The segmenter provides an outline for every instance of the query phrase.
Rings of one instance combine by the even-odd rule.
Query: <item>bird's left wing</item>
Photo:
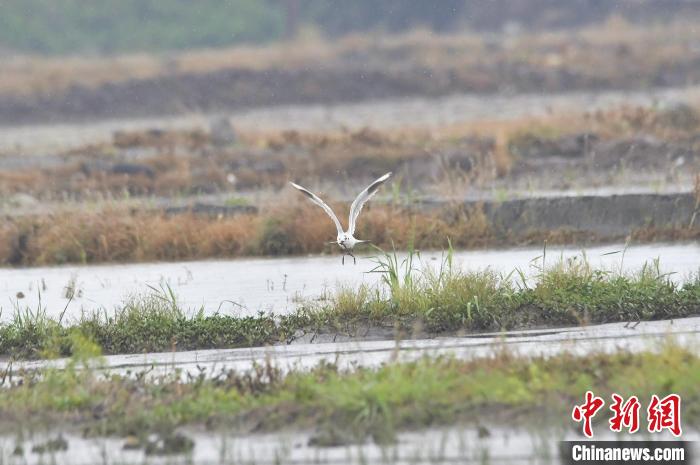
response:
[[[364,205],[377,191],[382,184],[388,180],[392,173],[390,172],[385,174],[376,180],[366,188],[356,197],[351,206],[349,217],[349,233],[353,236],[355,229],[357,219]]]

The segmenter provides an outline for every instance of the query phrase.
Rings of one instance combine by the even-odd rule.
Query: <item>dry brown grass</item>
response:
[[[113,146],[119,148],[149,147],[162,151],[172,151],[176,148],[187,150],[193,150],[202,148],[209,144],[210,140],[209,135],[204,131],[200,129],[194,129],[190,130],[156,130],[134,131],[118,131],[113,134]]]
[[[326,243],[335,238],[336,231],[324,212],[302,199],[295,199],[284,208],[267,209],[258,214],[241,214],[231,217],[184,214],[168,216],[162,213],[120,208],[50,216],[15,217],[6,219],[0,227],[0,265],[44,265],[74,263],[165,261],[264,255],[269,256],[320,253],[337,253],[337,247]],[[466,208],[462,205],[447,206],[437,210],[408,209],[400,206],[374,204],[366,207],[358,226],[357,237],[368,239],[384,249],[395,248],[441,249],[450,242],[455,248],[479,248],[495,246],[540,244],[545,240],[553,244],[580,244],[623,239],[619,237],[601,236],[588,232],[568,229],[546,230],[530,230],[518,233],[493,229],[480,205]],[[700,229],[680,227],[634,229],[630,239],[641,242],[665,240],[697,240],[700,236]],[[348,205],[331,203],[340,218],[346,218]]]
[[[6,195],[25,193],[44,198],[53,198],[66,194],[80,198],[88,198],[96,193],[121,196],[125,191],[131,195],[161,195],[166,196],[283,187],[295,173],[305,173],[306,179],[314,180],[343,173],[351,177],[371,177],[394,169],[402,164],[431,155],[419,137],[401,137],[368,129],[358,131],[325,133],[303,133],[292,131],[242,134],[240,144],[223,148],[211,145],[208,135],[199,131],[171,131],[157,132],[145,131],[116,133],[112,145],[91,146],[67,152],[60,166],[49,168],[28,167],[14,170],[0,171],[0,193]],[[129,149],[145,149],[146,154],[140,160],[132,161],[120,154]],[[115,168],[124,164],[138,171],[126,172]],[[232,174],[236,182],[229,181]]]
[[[649,227],[640,228],[633,230],[630,235],[630,239],[637,242],[656,242],[660,241],[669,242],[694,241],[700,240],[700,228],[672,227],[663,227],[647,226]]]
[[[362,35],[349,36],[335,41],[316,39],[300,39],[296,41],[259,46],[241,46],[219,49],[206,49],[160,55],[134,54],[109,57],[69,57],[53,58],[19,55],[5,59],[3,68],[0,72],[0,93],[27,95],[37,94],[42,95],[65,90],[75,84],[93,88],[106,83],[117,83],[132,79],[144,79],[177,73],[205,73],[232,68],[255,70],[259,71],[274,68],[300,68],[323,61],[327,62],[354,51],[383,46],[392,48],[418,45],[431,37],[428,33],[417,31],[403,36],[389,37]],[[458,38],[458,43],[474,43],[477,38]]]
[[[509,137],[507,131],[503,129],[497,131],[494,137],[495,142],[492,154],[496,177],[503,177],[508,174],[514,162],[514,160],[508,148],[509,142]]]
[[[177,73],[190,73],[199,74],[234,68],[261,71],[274,68],[299,69],[322,62],[329,63],[339,59],[343,56],[369,50],[380,51],[390,55],[395,52],[407,49],[414,50],[418,60],[427,65],[436,65],[444,58],[460,50],[472,63],[476,51],[483,50],[482,40],[477,36],[470,34],[440,37],[421,29],[398,35],[364,34],[352,35],[332,41],[317,37],[301,37],[295,41],[256,46],[244,45],[227,48],[195,50],[158,55],[132,54],[109,57],[73,57],[51,58],[23,55],[19,55],[7,58],[0,73],[0,93],[10,93],[24,95],[38,94],[42,95],[62,91],[74,85],[84,86],[93,88],[106,83],[117,83],[132,79],[144,79]]]
[[[633,144],[638,140],[672,144],[690,151],[689,166],[693,166],[693,160],[700,151],[700,143],[697,138],[697,133],[700,129],[700,107],[697,102],[672,107],[660,108],[626,105],[599,111],[584,113],[560,113],[539,117],[523,117],[506,120],[484,120],[463,124],[452,125],[434,129],[431,135],[434,147],[443,147],[446,141],[470,138],[493,142],[479,166],[489,168],[470,184],[486,185],[500,178],[508,179],[514,167],[521,167],[524,161],[519,154],[519,147],[523,142],[535,140],[545,145],[549,140],[556,144],[558,140],[585,135],[593,140],[592,144],[608,141]],[[530,176],[547,176],[547,167],[544,163],[538,171],[527,171]],[[617,163],[623,163],[624,154],[611,154],[620,157]],[[644,160],[652,167],[660,161]],[[670,171],[676,168],[656,166],[656,170],[666,168]],[[606,148],[611,149],[614,145],[607,144]],[[527,165],[529,170],[533,170],[532,165]]]
[[[270,210],[260,214],[243,214],[233,217],[210,217],[187,214],[174,216],[119,209],[46,217],[21,217],[4,222],[0,230],[0,265],[42,265],[46,264],[176,260],[232,257],[250,255],[277,255],[319,253],[325,250],[335,251],[325,243],[335,237],[334,228],[324,213],[313,206],[300,203],[284,210]],[[490,238],[489,227],[481,211],[466,212],[461,210],[422,213],[386,206],[367,209],[358,228],[358,237],[368,237],[378,246],[404,248],[411,244],[425,248],[444,247],[449,237],[455,246],[470,247],[488,245]],[[339,215],[345,215],[348,211],[336,205]]]
[[[165,72],[164,65],[155,57],[147,55],[131,55],[105,59],[95,58],[70,57],[56,58],[43,58],[27,56],[17,56],[3,59],[3,66],[0,72],[0,93],[5,93],[18,95],[43,95],[62,91],[74,85],[93,87],[110,82],[117,82],[129,79],[140,79],[154,77]]]
[[[238,145],[223,147],[214,146],[206,132],[199,130],[117,132],[111,144],[86,147],[65,152],[62,166],[50,168],[29,167],[20,169],[0,171],[0,195],[26,193],[46,199],[55,199],[67,195],[73,198],[91,198],[95,196],[150,195],[166,196],[282,188],[289,180],[314,183],[322,179],[368,179],[391,170],[404,177],[405,186],[449,196],[463,194],[465,189],[487,189],[500,179],[503,184],[518,176],[518,168],[523,166],[516,146],[524,140],[551,140],[578,134],[590,134],[599,141],[645,138],[652,137],[664,142],[681,144],[695,153],[700,153],[700,143],[695,136],[700,128],[700,109],[693,107],[658,109],[626,105],[592,113],[562,113],[541,117],[524,117],[507,120],[486,120],[431,129],[421,128],[339,130],[322,132],[246,130],[240,132]],[[116,163],[138,164],[143,171],[128,173],[113,169]],[[529,176],[547,175],[545,165],[538,168],[527,165]],[[131,149],[146,153],[137,162],[122,154]]]
[[[333,226],[325,215],[312,206],[299,204],[289,209],[268,211],[260,215],[250,214],[219,218],[190,215],[168,216],[160,214],[119,209],[41,217],[23,217],[4,222],[0,230],[0,263],[6,265],[42,265],[46,264],[174,260],[232,257],[248,255],[278,255],[319,253],[329,249],[325,243],[335,237]],[[449,237],[455,246],[467,247],[484,245],[488,242],[489,230],[481,213],[458,212],[450,215],[440,212],[427,214],[403,211],[399,212],[392,207],[367,208],[359,227],[357,236],[371,238],[374,243],[382,247],[407,247],[409,243],[428,248],[444,246]],[[339,214],[348,213],[337,206]]]

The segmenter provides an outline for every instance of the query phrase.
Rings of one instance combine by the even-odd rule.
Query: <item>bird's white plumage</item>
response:
[[[340,223],[340,222],[330,206],[329,206],[321,199],[313,193],[305,188],[292,182],[291,181],[291,185],[302,192],[313,202],[319,206],[324,209],[324,210],[333,221],[337,229],[339,235],[344,232]]]
[[[338,232],[337,243],[344,251],[352,256],[352,250],[357,243],[366,242],[353,238],[356,226],[358,217],[365,203],[376,193],[380,186],[388,180],[392,173],[390,172],[377,179],[363,190],[353,201],[350,208],[348,227],[347,231],[344,231],[339,220],[331,208],[321,199],[316,195],[307,189],[291,181],[291,185],[303,193],[314,203],[321,207],[333,221]]]
[[[351,205],[349,216],[349,221],[348,234],[353,235],[355,231],[356,223],[358,217],[364,205],[377,191],[380,186],[391,176],[391,171],[376,180],[361,192],[355,199]]]

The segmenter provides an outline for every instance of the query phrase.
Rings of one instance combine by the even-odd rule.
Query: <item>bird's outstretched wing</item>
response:
[[[344,232],[340,223],[337,217],[333,211],[326,203],[313,193],[305,188],[292,182],[290,182],[291,185],[300,191],[310,199],[314,203],[324,209],[324,210],[333,221],[337,229],[339,235]]]
[[[349,230],[350,236],[354,234],[357,219],[364,205],[377,191],[380,186],[389,179],[392,173],[390,172],[385,174],[376,180],[366,188],[356,197],[351,206],[349,217]]]

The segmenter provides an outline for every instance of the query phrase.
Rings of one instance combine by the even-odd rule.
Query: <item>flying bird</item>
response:
[[[342,261],[343,265],[345,255],[350,255],[353,259],[353,261],[356,265],[356,259],[352,252],[355,246],[360,243],[370,242],[366,240],[359,240],[353,237],[357,223],[357,219],[365,203],[376,193],[380,186],[388,180],[392,173],[388,172],[372,183],[359,194],[352,203],[350,208],[348,229],[344,231],[340,222],[334,212],[325,202],[312,192],[301,186],[291,182],[292,186],[300,191],[310,199],[314,203],[321,207],[333,221],[337,230],[337,240],[330,243],[337,243],[343,252]]]

